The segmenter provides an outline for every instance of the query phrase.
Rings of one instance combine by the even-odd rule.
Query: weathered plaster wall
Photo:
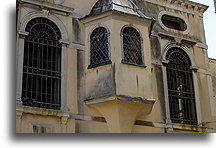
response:
[[[145,37],[149,35],[149,31],[148,28],[143,21],[143,25],[142,26],[139,22],[137,25],[138,20],[134,19],[133,21],[129,21],[132,19],[130,17],[124,16],[125,21],[120,18],[115,18],[113,25],[116,27],[112,29],[112,34],[111,38],[113,38],[113,46],[115,58],[115,64],[116,72],[115,74],[117,94],[122,94],[130,96],[149,98],[152,98],[152,94],[151,75],[151,58],[150,43],[149,38]],[[142,53],[144,64],[146,67],[130,65],[121,63],[122,57],[123,57],[122,46],[122,38],[120,37],[121,31],[124,26],[129,24],[131,25],[139,31],[142,39],[143,39],[143,44]]]
[[[84,16],[89,14],[92,8],[97,1],[98,0],[67,0],[62,4],[65,6],[71,7],[75,9],[75,12],[81,13],[83,16],[84,14]]]
[[[192,36],[196,39],[200,40],[201,42],[205,43],[205,36],[203,24],[203,19],[201,16],[193,14],[185,13],[188,11],[184,11],[184,9],[178,8],[180,6],[176,6],[176,8],[175,7],[173,3],[173,5],[167,4],[167,7],[164,7],[165,3],[163,2],[158,1],[157,4],[162,3],[162,5],[158,5],[153,2],[152,3],[147,0],[133,0],[144,14],[148,16],[150,16],[156,19],[156,23],[154,26],[153,30],[157,32],[159,31],[163,31],[163,28],[159,25],[158,20],[158,15],[161,11],[165,11],[174,13],[180,15],[184,17],[188,20],[189,24],[190,31],[188,35]],[[170,30],[168,31],[175,32],[174,30]],[[179,11],[179,9],[183,10],[182,11]],[[195,26],[197,27],[192,27]],[[192,10],[191,8],[190,10]],[[197,31],[198,30],[200,31]]]
[[[216,105],[216,96],[215,98],[216,94],[215,88],[216,86],[216,82],[215,80],[216,76],[215,72],[216,64],[216,60],[214,59],[209,59],[209,65],[211,73],[211,78],[210,82],[212,79],[212,83],[213,93],[212,91],[213,95],[212,93],[213,96],[211,106],[212,104],[212,108],[214,108],[212,115],[213,117],[213,121],[214,122],[210,123],[213,128],[214,128],[214,132],[216,132],[216,121],[215,123],[216,119],[215,111]]]
[[[215,89],[216,83],[215,79],[216,75],[215,73],[216,69],[215,71],[216,67],[216,60],[214,59],[209,59],[209,66],[211,71],[212,77],[212,83],[213,91],[214,101],[215,99],[216,92]]]
[[[40,115],[26,114],[24,113],[22,116],[21,122],[19,126],[20,126],[20,133],[33,133],[33,125],[41,126],[47,128],[47,133],[75,133],[75,120],[71,119],[69,119],[64,123],[63,123],[61,118],[59,117],[48,116],[44,115]]]
[[[88,26],[86,26],[85,31],[86,34],[85,39],[85,46],[86,44],[85,53],[85,61],[84,65],[83,65],[85,69],[85,73],[84,77],[85,81],[84,87],[85,87],[86,98],[84,99],[96,98],[104,96],[114,95],[115,93],[115,83],[114,76],[115,72],[114,61],[112,64],[104,65],[98,67],[88,68],[88,67],[90,64],[90,42],[89,38],[91,34],[92,31],[99,26],[103,26],[107,28],[109,33],[110,32],[111,32],[112,25],[112,21],[103,20],[105,21],[101,21],[99,25],[97,24],[92,24]],[[109,51],[111,54],[111,59],[114,59],[113,49],[112,46],[112,42],[113,38],[111,37],[109,37],[110,42],[109,47]]]
[[[194,44],[198,43],[205,45],[205,36],[203,26],[202,17],[198,15],[182,12],[147,2],[144,0],[134,0],[143,13],[156,19],[156,21],[151,32],[148,22],[139,18],[120,14],[114,14],[111,16],[105,16],[106,14],[100,18],[97,16],[91,17],[84,21],[76,18],[78,16],[84,16],[88,15],[91,9],[97,0],[92,0],[88,1],[84,0],[65,0],[64,6],[75,8],[73,15],[62,15],[53,13],[49,14],[57,17],[56,21],[61,22],[66,30],[68,37],[66,41],[70,44],[65,47],[66,55],[64,61],[66,66],[65,75],[65,86],[66,106],[69,108],[67,113],[100,117],[104,116],[101,112],[90,106],[85,104],[85,99],[116,95],[116,94],[155,99],[156,101],[150,114],[137,118],[140,120],[164,124],[166,119],[164,85],[163,78],[164,80],[161,61],[164,48],[169,42],[175,42],[175,37],[171,36],[158,35],[157,33],[166,31],[160,25],[158,21],[158,16],[159,12],[164,11],[176,13],[185,17],[188,21],[190,25],[189,35],[193,41],[182,41],[181,43],[185,45],[195,59],[195,63],[198,68],[197,76],[198,82],[198,90],[200,98],[202,121],[207,122],[212,121],[209,97],[210,98],[209,90],[208,75],[209,66],[208,68],[206,49]],[[65,131],[71,133],[109,133],[109,125],[105,122],[96,122],[87,116],[82,119],[67,119],[62,127],[63,120],[59,116],[37,115],[29,113],[23,113],[18,126],[23,133],[32,133],[32,124],[46,125],[51,127],[53,133],[60,133]],[[110,37],[110,45],[111,59],[112,63],[110,64],[88,69],[89,64],[89,37],[94,28],[99,26],[104,26],[109,29]],[[143,49],[144,67],[140,67],[121,63],[122,57],[121,30],[124,25],[131,25],[139,31],[143,39]],[[132,127],[132,133],[165,133],[165,128],[160,128],[136,125]],[[18,29],[26,15],[40,12],[41,10],[37,8],[25,8],[20,9],[20,23],[18,23]],[[215,62],[210,62],[211,72],[215,73]],[[174,130],[175,133],[186,132],[198,132],[196,131]],[[212,75],[214,92],[215,97],[215,77]],[[182,33],[171,30],[167,33]],[[127,120],[126,117],[121,116],[121,121]],[[110,117],[116,112],[114,110],[110,112]],[[17,42],[18,49],[23,48]],[[160,62],[155,65],[155,61]],[[18,52],[16,57],[19,57]]]

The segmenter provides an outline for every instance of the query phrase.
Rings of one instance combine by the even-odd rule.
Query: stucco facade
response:
[[[212,107],[215,108],[216,106],[216,97],[215,99],[216,93],[215,89],[216,85],[216,81],[215,80],[216,76],[215,71],[216,73],[215,67],[216,69],[216,59],[209,59],[209,65],[212,76],[212,80],[213,94],[213,100]],[[214,128],[216,126],[215,123],[216,122],[212,122],[214,123],[211,123]],[[213,113],[214,115],[213,119],[215,120],[213,121],[215,121],[216,117],[215,118],[215,113]]]
[[[16,133],[34,133],[35,131],[49,133],[202,133],[215,132],[215,103],[213,97],[215,98],[215,89],[213,89],[215,82],[215,61],[210,60],[210,67],[207,52],[207,48],[203,23],[203,14],[208,7],[203,5],[186,0],[125,0],[120,3],[116,0],[111,1],[99,0],[112,7],[107,10],[103,9],[98,14],[97,4],[98,0],[64,0],[60,1],[50,0],[19,0],[17,19],[16,67],[17,75],[16,110]],[[23,63],[25,40],[29,34],[25,29],[28,22],[35,18],[45,18],[52,21],[59,29],[61,33],[61,39],[58,41],[61,45],[61,108],[58,110],[23,105],[22,97],[23,75]],[[193,81],[196,110],[197,124],[195,125],[177,123],[173,123],[170,116],[169,97],[168,90],[166,65],[168,64],[166,57],[167,52],[172,48],[178,48],[184,51],[190,59],[191,63],[190,67]],[[139,65],[123,62],[123,39],[122,30],[127,26],[135,28],[139,32],[141,40],[142,65]],[[90,37],[93,31],[99,27],[107,28],[108,36],[109,62],[95,66],[91,66],[90,53],[91,44]],[[186,28],[182,30],[177,30],[166,27],[162,21],[163,15],[167,15],[171,18],[179,18],[183,21]]]
[[[215,94],[216,96],[215,89],[215,84],[216,86],[215,81],[216,74],[215,76],[215,70],[216,66],[215,68],[216,64],[216,60],[214,59],[209,59],[209,63],[210,69],[212,73],[212,84],[213,90],[214,102],[215,100]]]

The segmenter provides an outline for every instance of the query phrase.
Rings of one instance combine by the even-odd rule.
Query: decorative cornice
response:
[[[212,63],[216,63],[216,59],[210,58],[209,57],[209,62]]]
[[[195,44],[202,41],[199,40],[199,39],[193,36],[181,34],[173,32],[162,31],[162,30],[158,32],[158,35],[160,35],[172,37],[176,40],[177,39],[185,40],[191,42]]]
[[[157,101],[154,99],[147,98],[137,97],[132,96],[120,95],[117,95],[113,96],[107,96],[95,98],[91,98],[84,100],[87,105],[90,104],[100,103],[104,102],[113,101],[117,100],[122,101],[134,102],[141,103],[149,104],[153,104]]]
[[[160,1],[156,0],[142,0],[144,1],[155,4],[165,7],[178,10],[184,12],[192,14],[196,14],[197,15],[198,13],[201,17],[202,15],[208,8],[208,6],[194,2],[187,0],[158,0]]]
[[[69,15],[72,15],[74,10],[73,8],[64,6],[62,5],[55,4],[48,2],[47,2],[43,0],[19,0],[20,3],[24,3],[38,6],[42,8],[43,9],[53,10],[65,13]]]

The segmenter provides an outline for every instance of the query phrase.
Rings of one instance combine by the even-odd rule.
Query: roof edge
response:
[[[123,13],[125,14],[137,16],[143,18],[152,20],[156,20],[154,18],[146,16],[146,15],[141,12],[141,11],[132,0],[126,0],[122,2],[122,1],[114,0],[98,0],[93,7],[90,13],[83,18],[86,18],[92,16],[98,15],[108,11],[113,11]],[[123,3],[124,2],[126,3]],[[121,4],[122,3],[122,6]]]

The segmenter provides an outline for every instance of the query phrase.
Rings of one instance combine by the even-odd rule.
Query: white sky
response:
[[[208,6],[209,6],[208,10],[204,13],[204,22],[206,38],[207,43],[208,47],[208,52],[209,58],[213,58],[216,59],[216,16],[214,6],[214,0],[190,0],[192,1],[207,5]]]

